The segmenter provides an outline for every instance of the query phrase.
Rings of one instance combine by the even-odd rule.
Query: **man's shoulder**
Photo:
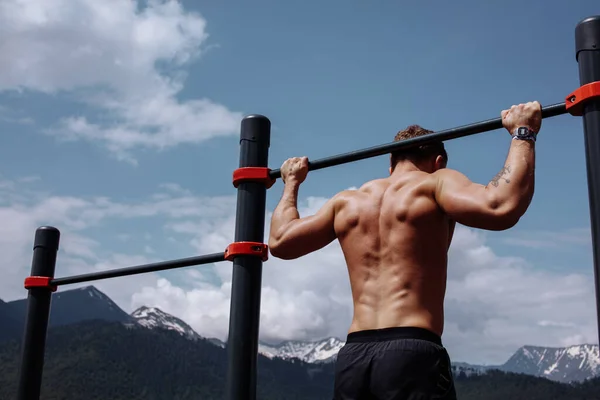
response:
[[[453,176],[457,174],[461,174],[460,172],[454,169],[448,168],[443,168],[441,169],[440,169],[431,174],[432,176],[434,175],[438,177],[442,177]]]
[[[462,173],[460,171],[448,168],[444,168],[437,171],[431,174],[434,179],[439,183],[442,183],[449,180],[455,180],[459,179],[460,180],[467,177]]]
[[[426,195],[432,195],[442,186],[445,181],[449,180],[453,180],[462,175],[461,173],[454,169],[444,168],[431,173],[420,171],[415,171],[412,176],[402,187],[410,187],[418,193]]]
[[[442,188],[449,184],[456,182],[463,182],[467,179],[464,174],[456,170],[448,168],[443,168],[431,174],[432,178],[432,186],[437,194]]]

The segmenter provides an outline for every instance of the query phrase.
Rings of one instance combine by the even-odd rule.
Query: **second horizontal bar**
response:
[[[309,170],[311,171],[348,163],[387,154],[401,149],[425,144],[434,141],[444,141],[472,135],[502,128],[502,118],[496,118],[488,120],[445,130],[414,138],[389,143],[351,152],[346,153],[312,161],[309,160]],[[560,103],[548,106],[542,108],[542,118],[548,118],[561,115],[567,113],[565,103]],[[271,178],[276,179],[281,177],[281,173],[280,169],[272,169],[269,175]]]
[[[110,270],[97,272],[67,277],[53,279],[51,283],[56,286],[86,282],[145,273],[179,268],[211,263],[220,262],[225,260],[225,252],[193,257],[161,262]]]

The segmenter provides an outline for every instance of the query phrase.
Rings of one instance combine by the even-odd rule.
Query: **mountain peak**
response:
[[[599,346],[591,344],[582,344],[565,347],[545,347],[528,345],[520,348],[501,368],[506,371],[541,376],[562,382],[580,381],[588,377],[600,374],[600,359]]]
[[[202,338],[191,327],[180,319],[163,311],[157,307],[142,306],[130,314],[136,321],[137,323],[146,328],[151,329],[164,329],[178,332],[181,335],[193,340],[196,340]]]
[[[159,315],[168,314],[156,307],[153,307],[141,306],[133,312],[131,314],[132,317],[136,317],[143,316],[149,314],[157,314]]]
[[[309,363],[328,362],[335,360],[339,351],[345,343],[339,339],[334,337],[330,337],[321,340],[313,341],[299,341],[295,340],[285,341],[275,345],[264,343],[259,343],[259,352],[265,356],[271,358],[276,357],[286,359],[297,358]]]
[[[87,286],[75,289],[69,290],[69,292],[75,293],[79,292],[83,292],[90,296],[90,297],[94,297],[99,299],[112,301],[108,296],[99,290],[94,286],[90,285],[91,286]]]

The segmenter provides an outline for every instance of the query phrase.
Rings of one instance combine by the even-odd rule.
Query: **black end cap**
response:
[[[265,116],[257,114],[252,114],[244,117],[241,123],[241,132],[240,141],[243,140],[266,143],[267,148],[270,146],[270,133],[271,123],[269,119]]]
[[[60,232],[57,228],[50,226],[42,226],[37,229],[35,234],[34,245],[34,249],[38,247],[42,247],[57,251],[59,247]]]
[[[579,53],[582,51],[596,50],[600,51],[600,15],[589,17],[578,23],[575,30],[576,52],[576,59],[578,59]]]

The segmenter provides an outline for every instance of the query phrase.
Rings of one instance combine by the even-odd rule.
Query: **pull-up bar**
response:
[[[193,257],[161,262],[147,264],[92,273],[53,279],[50,282],[51,285],[56,286],[80,283],[112,278],[128,276],[138,274],[168,270],[186,267],[213,263],[220,262],[225,260],[225,252],[217,253]]]
[[[60,234],[55,227],[41,227],[36,231],[31,274],[24,282],[28,293],[28,302],[22,350],[17,400],[39,400],[51,298],[55,286],[228,260],[233,262],[233,271],[228,340],[228,362],[226,400],[256,400],[256,378],[262,271],[262,263],[267,260],[268,250],[264,242],[266,191],[281,174],[279,170],[269,170],[267,166],[270,141],[270,120],[264,116],[253,115],[242,119],[240,139],[240,168],[234,172],[233,183],[237,189],[237,206],[234,242],[224,252],[183,259],[69,277],[54,279],[55,266]],[[575,29],[576,58],[578,62],[581,87],[566,97],[564,102],[542,108],[542,118],[548,118],[567,113],[583,117],[594,261],[597,315],[600,324],[600,15],[581,21]],[[377,146],[310,162],[309,169],[316,170],[386,154],[400,149],[423,144],[432,141],[444,141],[502,128],[502,118],[489,120],[442,131],[416,138]]]
[[[418,137],[408,139],[389,143],[333,156],[313,161],[309,161],[309,171],[317,170],[387,154],[395,151],[429,143],[436,141],[444,141],[473,135],[502,128],[502,118],[496,118],[480,122],[440,131]],[[542,118],[548,118],[561,115],[567,113],[567,109],[564,102],[548,106],[542,108]],[[282,177],[279,169],[270,170],[269,176],[274,179]]]

